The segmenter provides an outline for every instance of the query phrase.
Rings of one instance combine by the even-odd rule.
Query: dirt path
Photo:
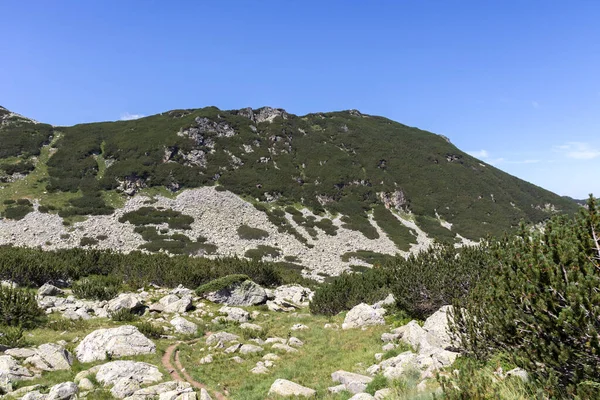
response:
[[[176,348],[183,342],[177,342],[167,348],[161,360],[162,365],[166,368],[173,380],[190,383],[195,389],[204,389],[209,391],[209,388],[205,385],[193,379],[186,371],[182,365],[179,356],[179,350]],[[212,394],[216,400],[228,400],[225,396],[219,392],[213,391]],[[198,339],[186,343],[192,344],[198,341]],[[174,357],[175,368],[171,362],[171,361]]]

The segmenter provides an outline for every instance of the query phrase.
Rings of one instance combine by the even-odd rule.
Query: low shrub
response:
[[[91,237],[81,237],[79,245],[82,247],[89,246],[93,246],[98,244],[100,242],[96,239]]]
[[[254,228],[247,225],[243,224],[237,230],[238,235],[240,239],[251,240],[259,240],[267,238],[270,234],[266,231],[258,228]]]
[[[33,211],[33,207],[30,205],[15,205],[6,208],[3,215],[5,218],[15,220],[20,220],[24,218],[28,214]]]
[[[281,254],[281,250],[277,248],[271,246],[263,245],[258,245],[256,249],[250,249],[246,251],[244,255],[249,258],[253,260],[261,260],[265,257],[270,257],[274,258],[279,256]]]
[[[160,339],[164,332],[162,328],[148,321],[144,321],[135,324],[139,331],[145,336],[152,339]]]
[[[16,348],[23,347],[27,346],[27,342],[24,336],[24,332],[23,327],[19,326],[5,326],[0,328],[0,346],[5,346],[9,348]]]
[[[122,281],[118,278],[114,276],[93,275],[81,279],[78,281],[73,283],[72,290],[74,295],[79,298],[97,300],[109,300],[117,296],[122,286]]]
[[[28,328],[35,326],[41,319],[44,314],[38,305],[34,293],[26,289],[20,288],[15,288],[8,286],[0,286],[0,326],[6,326]]]
[[[128,309],[124,308],[110,314],[110,318],[114,321],[121,322],[130,322],[134,321],[139,317],[135,313]]]

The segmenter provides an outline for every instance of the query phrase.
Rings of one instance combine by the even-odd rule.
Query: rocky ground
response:
[[[204,236],[208,242],[217,246],[216,256],[243,256],[246,251],[263,244],[281,249],[282,255],[274,260],[283,261],[285,256],[297,257],[298,263],[306,267],[306,275],[316,277],[320,274],[337,275],[348,269],[350,265],[369,265],[355,258],[345,262],[339,257],[344,253],[365,250],[385,254],[408,254],[399,250],[372,219],[371,223],[377,228],[380,235],[379,239],[368,239],[360,232],[343,228],[339,217],[332,220],[338,228],[336,236],[330,236],[318,229],[318,240],[312,239],[302,226],[297,225],[287,214],[289,222],[309,240],[310,247],[300,242],[290,234],[278,232],[276,227],[267,218],[266,214],[258,210],[250,203],[230,192],[216,190],[212,186],[185,191],[173,199],[157,195],[151,207],[164,207],[179,211],[195,218],[190,230],[176,230],[171,233],[181,233],[194,240],[199,236]],[[118,221],[122,215],[148,205],[149,196],[137,194],[111,216],[90,216],[85,221],[75,223],[71,226],[64,226],[62,218],[55,214],[32,212],[19,221],[0,219],[0,244],[11,244],[23,246],[33,246],[51,249],[77,247],[83,237],[106,237],[94,247],[129,252],[145,243],[140,234],[134,232],[134,226],[129,223],[122,223]],[[412,221],[397,216],[399,220],[418,234],[417,244],[412,245],[411,252],[427,248],[432,240]],[[268,231],[269,237],[257,240],[245,240],[238,237],[237,230],[243,224]],[[303,210],[303,214],[310,214],[309,210]]]
[[[386,308],[395,302],[391,296],[373,305],[360,304],[345,314],[330,318],[308,315],[305,308],[312,296],[311,291],[298,285],[288,285],[269,291],[247,280],[199,297],[192,290],[180,287],[171,290],[157,287],[130,293],[122,293],[110,301],[85,301],[74,298],[68,291],[46,284],[38,290],[38,303],[47,313],[51,322],[31,332],[27,339],[31,343],[27,347],[6,349],[0,357],[0,386],[8,398],[30,400],[87,399],[175,399],[179,400],[208,399],[276,399],[295,396],[328,399],[400,399],[418,395],[427,399],[440,390],[435,377],[437,372],[444,374],[458,356],[457,345],[447,331],[447,314],[453,310],[447,305],[421,323],[415,321],[399,324],[386,316]],[[136,313],[136,317],[126,321],[117,321],[115,316],[125,312]],[[525,371],[511,371],[507,373],[526,378]]]

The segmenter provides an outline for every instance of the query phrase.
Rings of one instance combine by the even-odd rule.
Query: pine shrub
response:
[[[79,298],[98,300],[109,300],[117,296],[122,286],[122,282],[119,278],[112,276],[93,275],[81,279],[72,285],[72,290],[74,295]]]
[[[498,351],[505,351],[514,355],[515,363],[533,374],[536,379],[545,386],[551,397],[562,398],[589,396],[596,398],[600,393],[597,389],[600,375],[600,245],[600,215],[594,198],[590,196],[587,209],[583,209],[577,218],[556,217],[547,223],[542,232],[532,232],[522,228],[517,238],[507,238],[495,244],[492,250],[496,260],[487,271],[488,277],[476,287],[465,301],[459,302],[452,327],[461,337],[466,353],[483,361]]]
[[[10,286],[0,286],[0,326],[4,326],[28,328],[35,326],[38,321],[42,318],[43,314],[37,303],[34,293],[26,289],[20,288],[14,288]]]

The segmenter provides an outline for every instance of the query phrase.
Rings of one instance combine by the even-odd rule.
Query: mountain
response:
[[[337,273],[351,265],[365,265],[381,260],[386,254],[403,253],[424,248],[434,239],[458,243],[475,241],[487,235],[498,235],[515,228],[521,220],[537,224],[557,212],[574,213],[579,206],[574,202],[512,176],[459,150],[445,137],[354,110],[297,116],[271,107],[225,111],[212,108],[175,110],[136,120],[95,123],[61,127],[38,123],[0,107],[0,213],[0,242],[56,248],[83,245],[130,251],[138,248],[176,253],[228,255],[234,254],[280,260],[324,274]]]

